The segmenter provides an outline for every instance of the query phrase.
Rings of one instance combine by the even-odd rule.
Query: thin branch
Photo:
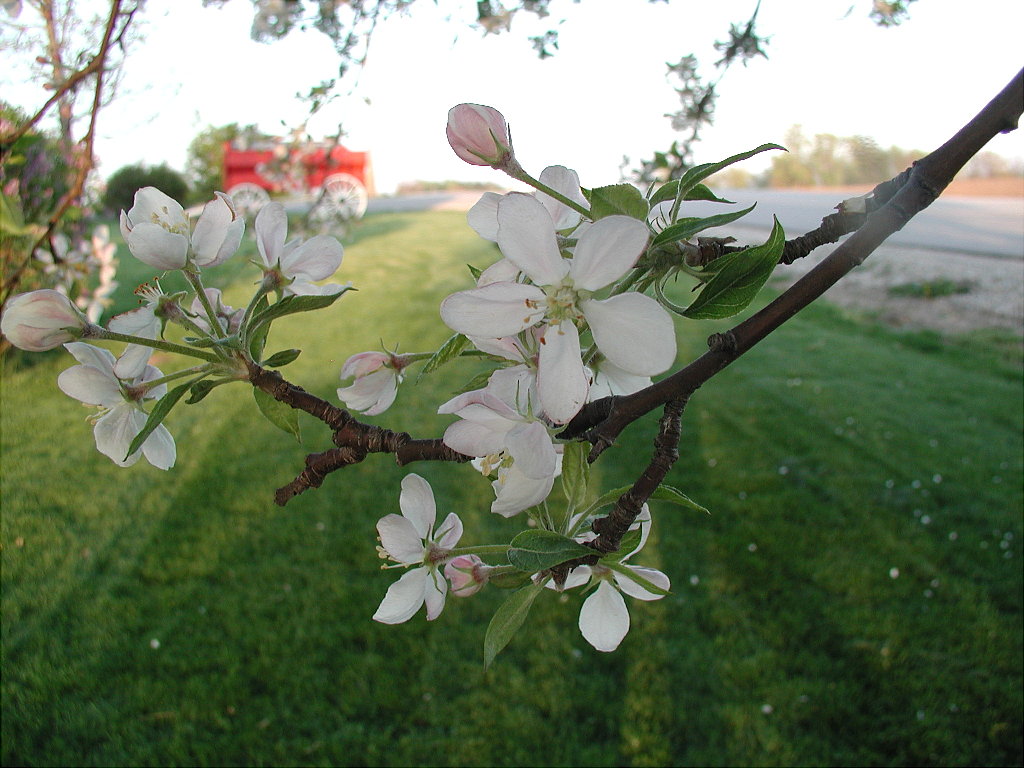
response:
[[[254,363],[247,363],[250,384],[294,409],[303,411],[326,424],[332,431],[332,441],[337,448],[306,457],[304,470],[293,480],[275,492],[275,502],[281,506],[308,489],[320,487],[327,475],[342,468],[361,462],[371,453],[393,453],[398,466],[402,466],[417,461],[439,461],[463,463],[474,458],[459,453],[446,446],[440,439],[414,439],[406,432],[397,433],[379,426],[362,423],[354,418],[349,412],[330,403],[285,380],[278,372],[265,369]]]

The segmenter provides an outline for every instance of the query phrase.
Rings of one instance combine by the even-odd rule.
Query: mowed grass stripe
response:
[[[925,334],[894,334],[828,308],[811,308],[698,392],[686,410],[681,458],[669,481],[712,510],[711,516],[656,505],[654,536],[637,563],[662,568],[673,580],[673,595],[652,604],[627,599],[634,627],[616,654],[599,654],[582,641],[576,623],[582,596],[543,594],[525,627],[484,678],[481,668],[482,631],[504,594],[494,590],[449,603],[439,620],[385,628],[368,619],[398,571],[381,572],[373,549],[374,521],[396,510],[400,478],[412,470],[430,479],[442,509],[464,516],[467,543],[508,540],[519,524],[488,514],[490,485],[464,467],[416,465],[401,469],[382,456],[338,473],[282,510],[272,505],[272,491],[300,471],[304,454],[330,446],[320,425],[304,418],[302,447],[262,420],[241,384],[217,390],[202,404],[175,411],[169,425],[179,444],[179,466],[166,474],[142,464],[123,471],[95,452],[83,409],[56,390],[55,375],[73,362],[66,355],[12,356],[3,363],[3,754],[5,763],[132,764],[618,765],[623,764],[1014,764],[1020,757],[1021,366],[1000,338],[953,344]],[[496,255],[455,213],[375,215],[359,226],[336,279],[358,287],[330,310],[277,323],[268,350],[300,346],[307,351],[283,373],[306,388],[332,400],[341,363],[350,354],[384,344],[415,352],[435,347],[449,335],[435,314],[444,294],[470,286],[466,262],[485,267]],[[375,421],[420,436],[438,436],[447,423],[434,410],[477,369],[463,360],[400,392],[397,407]],[[629,429],[595,469],[602,490],[631,482],[649,458],[654,414]],[[681,361],[699,352],[714,323],[681,324]],[[241,267],[222,283],[229,304],[244,305],[255,274]]]

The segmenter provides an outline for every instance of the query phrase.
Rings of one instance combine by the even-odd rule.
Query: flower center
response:
[[[151,222],[160,226],[169,232],[175,234],[189,235],[187,219],[179,218],[177,222],[172,221],[169,209],[165,206],[151,214]]]
[[[552,325],[567,320],[579,322],[584,321],[584,315],[577,307],[577,302],[582,298],[581,293],[576,290],[571,280],[567,277],[558,283],[544,288],[547,304],[546,315]]]

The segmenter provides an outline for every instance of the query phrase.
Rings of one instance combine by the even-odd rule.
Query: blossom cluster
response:
[[[525,529],[506,543],[460,545],[465,527],[458,513],[448,512],[437,526],[437,503],[428,481],[413,473],[402,480],[398,514],[387,514],[376,523],[384,567],[407,569],[388,589],[373,618],[388,625],[409,621],[424,605],[428,621],[440,616],[448,593],[468,598],[489,584],[513,590],[515,609],[496,614],[498,640],[484,643],[496,653],[522,622],[522,609],[546,588],[584,591],[578,624],[584,639],[599,651],[612,651],[624,641],[630,622],[623,595],[650,602],[669,593],[670,579],[659,570],[630,563],[648,541],[652,519],[646,503],[613,553],[588,546],[594,539],[593,524],[627,489],[604,493],[594,502],[584,444],[557,437],[588,403],[613,395],[629,395],[650,386],[677,358],[673,313],[693,317],[724,317],[746,305],[771,271],[781,249],[781,229],[747,257],[725,258],[713,266],[690,267],[695,233],[742,214],[697,219],[678,215],[685,199],[720,200],[698,182],[716,169],[768,147],[705,166],[644,196],[629,184],[585,190],[575,170],[554,164],[532,178],[517,160],[504,116],[490,107],[462,103],[450,111],[446,135],[455,154],[472,165],[492,167],[533,188],[534,192],[485,193],[467,214],[469,226],[501,253],[496,262],[474,272],[475,284],[443,299],[438,314],[454,334],[437,352],[364,351],[350,356],[341,368],[337,400],[370,417],[392,407],[410,366],[423,362],[422,377],[458,356],[471,355],[489,365],[474,388],[457,393],[436,409],[450,419],[440,442],[468,460],[494,490],[489,511],[503,518],[526,520]],[[11,299],[3,314],[0,330],[15,347],[40,352],[63,345],[79,364],[61,373],[57,384],[67,395],[99,409],[93,421],[97,450],[124,467],[143,457],[162,470],[174,465],[177,447],[162,421],[178,402],[199,403],[214,386],[249,379],[255,369],[287,365],[300,350],[264,355],[270,324],[283,315],[327,308],[350,287],[326,282],[340,267],[344,250],[336,238],[322,234],[305,241],[288,238],[288,216],[278,202],[264,206],[254,220],[254,240],[263,277],[245,308],[229,307],[220,291],[203,285],[202,274],[232,258],[242,243],[246,223],[228,196],[218,192],[193,224],[180,205],[154,188],[143,188],[120,218],[120,231],[132,255],[158,271],[181,271],[193,291],[166,294],[156,280],[139,288],[141,306],[98,324],[99,312],[84,313],[58,290],[40,290]],[[664,284],[682,271],[704,286],[689,308],[676,307],[665,297]],[[263,415],[282,428],[294,411],[261,389],[255,398]],[[165,374],[148,362],[153,349],[191,357],[190,366]],[[662,484],[659,497],[700,510],[681,493]],[[92,339],[127,342],[120,356],[89,343]],[[178,326],[179,342],[164,336],[171,325]],[[560,477],[564,499],[552,494]]]
[[[287,239],[287,218],[281,204],[267,204],[255,221],[257,247],[263,269],[263,280],[248,309],[234,309],[225,303],[220,290],[202,285],[202,271],[218,266],[237,253],[246,224],[227,195],[219,192],[204,208],[194,225],[180,204],[154,187],[138,190],[132,209],[120,213],[120,232],[133,257],[161,271],[180,270],[193,288],[194,298],[188,306],[181,305],[186,292],[167,295],[155,280],[136,289],[142,306],[112,317],[104,326],[99,323],[105,295],[114,287],[114,246],[99,232],[94,238],[93,249],[103,265],[100,287],[104,296],[94,295],[83,311],[61,289],[43,289],[12,297],[0,318],[0,330],[12,345],[35,353],[63,346],[80,363],[59,374],[58,387],[71,397],[98,409],[92,420],[96,449],[120,466],[132,466],[141,456],[160,469],[169,469],[176,461],[176,446],[162,419],[187,388],[195,401],[212,385],[245,379],[257,345],[245,337],[269,306],[266,294],[275,293],[280,302],[289,297],[335,297],[347,290],[347,286],[317,283],[338,271],[344,251],[334,237],[318,236],[304,243]],[[156,349],[192,357],[201,363],[167,374],[148,363]],[[84,340],[128,341],[120,356]],[[182,327],[186,345],[164,339],[168,323]],[[166,408],[145,408],[152,401],[162,402],[168,397]],[[185,381],[169,394],[168,382]]]

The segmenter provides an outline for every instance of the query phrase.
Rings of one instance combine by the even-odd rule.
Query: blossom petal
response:
[[[340,401],[345,403],[348,407],[369,415],[376,415],[383,412],[393,404],[397,394],[397,378],[393,369],[382,368],[367,375],[360,377],[350,386],[337,389],[337,395]]]
[[[287,232],[287,215],[283,206],[279,203],[271,202],[261,208],[254,222],[258,251],[265,266],[270,267],[276,266],[282,255]]]
[[[389,514],[380,519],[376,526],[382,547],[395,561],[410,564],[417,564],[423,562],[424,548],[423,538],[412,522],[405,517],[395,514]]]
[[[598,220],[581,236],[574,252],[570,272],[576,289],[597,290],[609,285],[623,276],[636,264],[647,242],[649,231],[643,222],[626,216],[614,215]]]
[[[334,274],[340,266],[343,259],[343,247],[335,237],[327,235],[317,235],[281,256],[281,269],[287,276],[303,276],[312,281],[322,280]]]
[[[192,237],[192,244],[197,266],[210,267],[217,266],[234,254],[240,245],[244,230],[244,218],[238,217],[230,198],[222,192],[215,192],[215,199],[207,203],[195,226]]]
[[[167,230],[158,224],[148,222],[144,222],[134,226],[125,239],[131,253],[139,260],[158,269],[167,270],[181,269],[186,263],[189,241],[185,235]]]
[[[413,616],[419,608],[423,604],[430,574],[426,567],[414,569],[406,573],[389,587],[385,596],[374,615],[373,620],[387,624],[396,624],[405,622]]]
[[[602,360],[595,371],[594,379],[591,385],[589,396],[590,401],[596,400],[606,396],[631,394],[652,385],[651,378],[630,373],[620,368],[607,360]]]
[[[602,353],[615,365],[630,373],[647,376],[661,373],[671,366],[676,356],[676,341],[674,324],[668,312],[652,298],[632,291],[602,300],[585,300],[579,305],[591,326],[595,342]]]
[[[421,539],[426,540],[436,518],[436,509],[434,495],[428,482],[414,472],[404,477],[401,484],[400,505],[403,516],[410,520],[414,526]]]
[[[126,456],[131,443],[145,424],[146,415],[124,400],[114,406],[96,422],[94,429],[94,437],[97,449],[121,467],[132,466],[139,459],[139,452]]]
[[[529,477],[513,465],[511,467],[499,469],[499,478],[491,484],[497,496],[491,506],[491,511],[504,517],[510,517],[543,501],[551,492],[554,480],[554,474],[539,479]]]
[[[456,546],[463,533],[463,523],[457,514],[453,512],[448,514],[438,529],[435,533],[435,543],[440,547],[444,549],[450,549]]]
[[[649,591],[626,575],[614,572],[613,577],[618,588],[624,593],[639,600],[650,601],[661,599],[664,595],[654,593]],[[671,586],[669,577],[660,571],[651,568],[627,565],[628,569],[644,579],[667,591]]]
[[[546,167],[539,176],[539,181],[555,191],[576,202],[584,208],[589,210],[589,205],[583,195],[580,187],[579,178],[575,171],[559,165]],[[561,231],[575,226],[581,221],[581,215],[574,209],[538,190],[536,196],[548,212],[556,230]]]
[[[64,345],[65,349],[81,364],[91,366],[107,374],[112,378],[115,359],[111,351],[83,342],[71,342]]]
[[[161,328],[161,321],[156,315],[152,306],[144,306],[115,316],[107,324],[108,329],[117,333],[139,336],[146,338],[154,339],[159,335]]]
[[[427,579],[424,586],[424,600],[426,607],[426,619],[432,621],[439,616],[444,606],[448,586],[446,580],[437,569],[429,569]]]
[[[480,288],[459,292],[449,296],[441,303],[440,312],[442,319],[450,328],[461,333],[490,337],[495,339],[513,335],[540,321],[544,315],[545,296],[542,290],[535,286],[499,281]]]
[[[553,222],[543,205],[533,196],[521,193],[508,193],[498,205],[498,230],[497,241],[503,255],[512,261],[538,285],[551,285],[559,282],[568,273],[568,265],[559,252]]]
[[[554,476],[557,464],[555,450],[546,428],[539,421],[521,425],[510,431],[506,437],[507,450],[515,460],[515,468],[528,477],[535,479],[541,479]]]
[[[589,387],[588,379],[582,363],[578,332],[572,321],[565,321],[556,327],[547,326],[540,347],[537,380],[537,389],[544,411],[551,420],[559,424],[567,423],[576,415],[586,400]]]
[[[501,452],[504,448],[504,433],[490,429],[487,425],[474,421],[462,420],[449,425],[442,438],[444,445],[466,456],[482,457]]]
[[[85,404],[106,407],[112,407],[124,401],[119,385],[112,375],[107,374],[92,366],[86,365],[76,365],[60,373],[57,382],[60,389],[69,396]]]
[[[140,377],[145,371],[153,350],[149,347],[139,344],[129,344],[114,364],[113,372],[116,377],[123,380],[134,381]]]
[[[176,448],[173,438],[168,430],[161,423],[153,431],[145,441],[141,448],[143,454],[149,463],[159,469],[167,470],[174,466],[176,458]]]
[[[629,614],[622,596],[608,581],[602,581],[595,592],[586,599],[582,607],[579,618],[579,627],[584,638],[598,651],[607,652],[614,651],[628,632],[630,624]]]
[[[474,231],[483,238],[492,242],[497,242],[498,221],[497,214],[498,203],[503,196],[493,192],[485,192],[481,197],[469,210],[467,214],[467,222]]]

